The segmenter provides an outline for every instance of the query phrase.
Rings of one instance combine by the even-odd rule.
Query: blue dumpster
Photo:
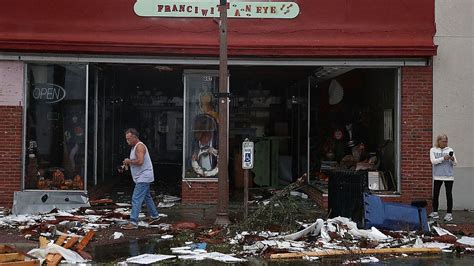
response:
[[[416,207],[405,204],[395,203],[385,203],[377,196],[364,193],[364,227],[367,229],[373,226],[380,229],[395,230],[422,230],[428,233],[429,229],[427,219],[427,215],[426,208]]]

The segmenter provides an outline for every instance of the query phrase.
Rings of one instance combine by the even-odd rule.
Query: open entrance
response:
[[[243,187],[243,174],[241,166],[241,142],[247,137],[255,142],[255,160],[251,185],[256,186],[270,186],[274,187],[294,181],[305,173],[308,173],[309,181],[323,192],[327,194],[328,178],[332,171],[346,170],[351,171],[368,171],[368,185],[372,191],[398,191],[398,185],[396,161],[398,107],[398,81],[396,68],[303,67],[230,67],[230,89],[233,97],[230,106],[230,135],[229,140],[231,185],[237,188]]]
[[[204,107],[203,99],[218,107],[217,98],[213,95],[217,88],[216,70],[209,69],[191,70],[197,67],[117,64],[98,64],[90,66],[89,97],[91,103],[89,107],[90,119],[89,141],[95,149],[89,149],[89,184],[95,183],[120,188],[124,185],[132,185],[130,176],[119,173],[118,169],[124,158],[129,157],[130,148],[124,138],[124,130],[131,127],[136,128],[140,134],[140,138],[147,146],[153,162],[155,173],[155,191],[180,196],[182,178],[213,178],[217,180],[217,176],[203,176],[194,172],[190,162],[192,156],[183,156],[183,151],[195,149],[193,140],[206,133],[198,130],[199,124],[195,118],[207,118],[198,112]],[[308,125],[308,78],[313,68],[291,67],[230,67],[230,89],[232,94],[229,108],[229,171],[230,189],[242,188],[242,170],[240,166],[240,143],[247,137],[256,142],[256,167],[253,171],[252,186],[273,187],[290,182],[307,171]],[[188,124],[185,116],[191,117]],[[214,146],[218,139],[213,139]]]
[[[120,186],[132,186],[132,180],[129,173],[120,173],[118,169],[125,158],[129,158],[131,148],[127,144],[124,137],[124,131],[128,128],[134,128],[138,130],[140,139],[147,147],[153,163],[155,178],[155,191],[179,196],[181,179],[183,142],[183,92],[182,69],[178,67],[147,65],[113,64],[100,64],[91,66],[90,97],[97,98],[97,106],[90,106],[95,116],[90,118],[96,121],[95,130],[90,132],[91,143],[96,142],[95,159],[95,168],[89,168],[91,175],[97,178],[89,181],[124,189]]]
[[[328,184],[324,172],[333,169],[368,170],[373,171],[372,180],[374,190],[385,190],[396,191],[398,185],[395,153],[397,110],[397,68],[354,68],[275,66],[230,66],[229,71],[229,82],[231,95],[229,107],[229,182],[231,191],[243,188],[243,174],[241,166],[241,143],[246,137],[255,142],[255,167],[252,171],[251,187],[275,187],[292,182],[305,173],[309,173],[309,179],[324,190]],[[205,118],[217,118],[217,114],[197,114],[205,108],[203,101],[210,106],[218,107],[215,94],[218,82],[216,69],[212,67],[202,67],[179,65],[98,64],[90,66],[89,91],[89,113],[89,155],[88,180],[90,184],[132,184],[129,176],[120,174],[117,170],[123,159],[129,157],[130,148],[124,140],[124,130],[131,127],[136,128],[140,133],[140,139],[148,146],[155,170],[155,191],[180,196],[182,183],[200,179],[217,179],[216,175],[203,176],[197,173],[192,161],[193,148],[209,148],[195,139],[211,130],[215,131],[221,123],[209,124]],[[212,168],[212,154],[208,154],[209,159],[198,161],[210,161],[209,165],[199,165],[198,169]],[[216,146],[217,140],[215,136],[208,141]],[[190,113],[197,116],[190,120]]]
[[[256,187],[277,187],[283,184],[292,182],[302,175],[307,172],[308,130],[308,78],[312,73],[313,68],[305,67],[231,67],[230,72],[230,89],[232,94],[230,106],[229,144],[230,162],[231,187],[243,188],[243,175],[241,153],[241,143],[246,138],[255,142],[254,167],[250,181],[250,185]]]

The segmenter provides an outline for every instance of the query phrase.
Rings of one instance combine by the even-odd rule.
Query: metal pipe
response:
[[[84,159],[84,179],[83,177],[84,183],[84,192],[87,193],[88,175],[88,153],[87,151],[89,150],[88,143],[88,138],[89,134],[88,130],[88,126],[89,118],[88,120],[89,104],[89,64],[85,64],[86,69],[86,73],[85,96],[86,103],[85,108],[85,147],[84,152],[85,150]]]
[[[28,64],[24,63],[24,69],[23,78],[24,76],[23,85],[23,97],[22,120],[22,129],[23,127],[22,134],[22,166],[21,185],[21,189],[22,191],[26,189],[25,187],[26,165],[26,150],[27,126],[27,118],[28,104],[28,100],[27,96],[29,91],[28,84]]]
[[[249,186],[249,181],[250,171],[249,169],[245,169],[244,172],[244,219],[247,219],[248,215],[248,204]]]
[[[396,117],[395,122],[396,120],[395,126],[396,124],[395,143],[395,178],[397,178],[397,192],[401,193],[401,154],[401,127],[402,119],[401,121],[402,95],[402,73],[401,68],[397,68],[396,87]]]
[[[93,171],[94,175],[94,185],[97,185],[98,181],[97,175],[98,167],[98,122],[99,116],[98,111],[99,113],[98,99],[99,77],[99,72],[97,67],[95,67],[94,70],[94,90],[95,88],[94,95],[94,167]]]
[[[185,65],[218,65],[219,59],[212,57],[165,57],[143,56],[133,56],[113,55],[107,56],[99,54],[92,55],[78,54],[44,54],[22,53],[0,53],[0,60],[38,62],[56,62],[79,63],[114,63],[137,64],[162,64]],[[426,66],[430,63],[424,58],[329,58],[299,58],[294,57],[290,58],[231,58],[227,61],[229,65],[241,65],[246,66],[250,65],[267,66],[328,66],[351,67],[386,67],[391,68],[405,66]]]

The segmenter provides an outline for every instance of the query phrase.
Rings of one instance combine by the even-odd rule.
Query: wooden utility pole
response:
[[[220,38],[219,73],[219,145],[218,176],[218,203],[215,224],[222,225],[231,224],[228,216],[229,194],[228,179],[228,104],[229,96],[227,80],[228,75],[227,64],[227,0],[220,0],[219,8],[220,14],[219,26]]]

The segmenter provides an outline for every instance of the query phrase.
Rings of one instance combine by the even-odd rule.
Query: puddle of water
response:
[[[126,260],[124,259],[146,253],[153,254],[171,254],[170,247],[177,247],[183,245],[182,241],[176,240],[166,240],[159,238],[149,238],[151,239],[132,240],[118,244],[107,246],[96,246],[93,250],[94,263],[114,263]],[[394,257],[379,257],[380,263],[371,263],[368,265],[463,265],[474,265],[474,254],[457,255],[452,253],[442,253],[444,254],[434,255],[411,256],[405,257],[400,256]],[[248,262],[244,263],[230,264],[214,261],[199,261],[169,260],[159,263],[169,265],[260,265],[264,266],[297,265],[338,265],[350,259],[354,260],[357,258],[351,258],[352,257],[324,258],[313,262],[302,260],[276,261],[267,261],[259,257],[247,258]]]
[[[123,260],[130,257],[136,256],[147,253],[150,254],[171,254],[170,247],[177,246],[176,241],[170,240],[166,240],[158,238],[151,238],[149,239],[144,239],[130,240],[126,242],[118,243],[112,245],[102,246],[95,246],[92,251],[92,256],[95,262],[101,263],[116,262]]]

